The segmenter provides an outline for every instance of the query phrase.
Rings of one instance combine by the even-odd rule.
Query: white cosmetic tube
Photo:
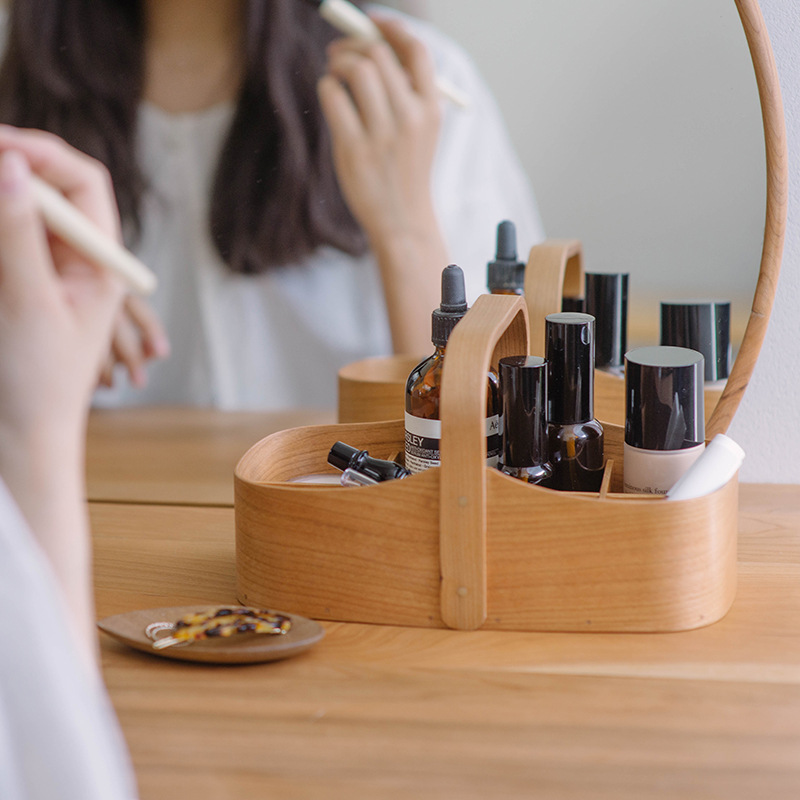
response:
[[[667,500],[686,500],[710,494],[726,484],[740,468],[745,456],[743,449],[735,442],[724,434],[717,434],[711,441],[697,460],[667,492]]]

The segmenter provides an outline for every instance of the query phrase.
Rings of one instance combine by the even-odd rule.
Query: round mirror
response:
[[[771,171],[771,190],[779,191],[781,169],[785,175],[785,141],[776,148],[770,137],[782,137],[783,117],[770,46],[756,0],[711,0],[701,3],[571,0],[497,0],[489,5],[478,0],[415,0],[410,7],[463,45],[478,65],[500,104],[511,136],[534,188],[548,237],[582,240],[587,272],[629,272],[629,346],[659,343],[660,300],[722,299],[731,301],[731,340],[737,353],[751,314],[764,241],[764,207],[768,204],[768,226],[785,222],[785,198],[767,196],[767,170]],[[736,367],[737,384],[726,393],[732,406],[710,431],[725,429],[753,367],[750,363]],[[780,252],[774,238],[764,254],[768,267],[779,268]],[[770,307],[774,285],[761,287],[761,304]],[[757,354],[764,331],[752,331],[754,349]]]
[[[750,377],[766,331],[780,265],[786,221],[787,163],[785,130],[779,84],[769,40],[757,0],[713,0],[700,4],[624,0],[548,2],[541,0],[498,0],[490,5],[474,0],[408,0],[392,4],[431,20],[470,51],[496,95],[537,196],[548,236],[583,241],[587,271],[630,273],[629,345],[657,343],[660,301],[703,297],[731,300],[732,339],[739,352],[724,391],[710,394],[715,405],[706,430],[707,438],[727,429]]]

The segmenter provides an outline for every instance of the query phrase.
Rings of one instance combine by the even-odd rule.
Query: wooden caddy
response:
[[[259,442],[241,459],[235,474],[238,595],[243,603],[286,608],[314,618],[463,629],[641,631],[685,630],[714,622],[725,614],[734,599],[736,578],[737,478],[709,497],[677,502],[618,494],[621,487],[622,428],[605,424],[607,468],[601,493],[566,493],[527,485],[485,466],[485,374],[491,360],[528,352],[528,311],[522,298],[483,295],[454,330],[449,341],[442,388],[442,466],[400,481],[356,489],[285,484],[292,477],[326,471],[327,451],[337,438],[385,459],[403,449],[403,422],[397,421],[299,428],[275,434]]]
[[[604,422],[607,471],[598,494],[561,493],[521,483],[485,466],[485,374],[490,361],[529,351],[527,308],[520,298],[484,296],[455,329],[448,345],[442,396],[442,466],[400,481],[353,489],[288,484],[284,481],[305,474],[327,471],[326,456],[333,441],[342,440],[388,459],[403,449],[403,421],[367,422],[293,429],[264,438],[245,454],[234,471],[238,597],[244,603],[288,609],[303,615],[322,619],[463,629],[567,631],[679,631],[707,625],[723,617],[734,599],[736,578],[737,478],[709,496],[679,502],[620,494],[623,434],[619,425]],[[787,150],[779,81],[758,0],[736,0],[754,65],[764,121],[767,182],[765,233],[759,277],[744,340],[725,388],[707,424],[707,438],[726,430],[750,378],[766,332],[781,262],[787,210]],[[542,294],[545,306],[530,309],[535,328],[574,278],[570,242],[558,242],[555,253],[538,253],[551,263],[529,298]],[[360,419],[377,412],[371,406],[386,395],[380,393],[361,402]],[[598,380],[598,416],[603,420],[603,388]]]

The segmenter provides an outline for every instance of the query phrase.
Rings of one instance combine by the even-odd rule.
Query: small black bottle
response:
[[[331,448],[327,459],[329,464],[341,470],[352,470],[371,479],[376,482],[380,482],[404,478],[411,474],[407,469],[393,461],[383,460],[371,457],[366,450],[359,450],[338,440]]]
[[[549,486],[553,470],[548,462],[548,449],[546,411],[547,389],[547,364],[544,358],[533,356],[513,356],[500,359],[499,365],[503,418],[502,453],[498,467],[504,474],[534,484]]]
[[[517,259],[516,231],[514,223],[505,219],[497,226],[495,260],[487,264],[487,283],[490,294],[516,295],[521,296],[524,292],[524,286],[525,264]]]
[[[553,469],[552,488],[573,491],[599,491],[603,475],[603,428],[594,417],[593,405],[594,371],[594,317],[578,313],[558,313],[546,316],[546,353],[548,365],[548,440],[551,465]]]

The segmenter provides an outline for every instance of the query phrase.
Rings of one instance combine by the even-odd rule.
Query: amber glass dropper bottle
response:
[[[432,342],[435,347],[434,353],[419,364],[412,370],[407,381],[405,395],[405,466],[412,474],[440,464],[441,421],[439,413],[442,372],[447,342],[451,331],[468,310],[463,273],[459,266],[450,265],[443,270],[442,279],[441,304],[432,314]],[[490,368],[488,376],[487,401],[487,465],[496,466],[500,452],[501,440],[499,381],[496,372]]]
[[[516,229],[513,222],[504,219],[497,227],[495,260],[488,263],[487,268],[487,286],[491,294],[515,295],[522,296],[524,291],[525,264],[517,259]]]

